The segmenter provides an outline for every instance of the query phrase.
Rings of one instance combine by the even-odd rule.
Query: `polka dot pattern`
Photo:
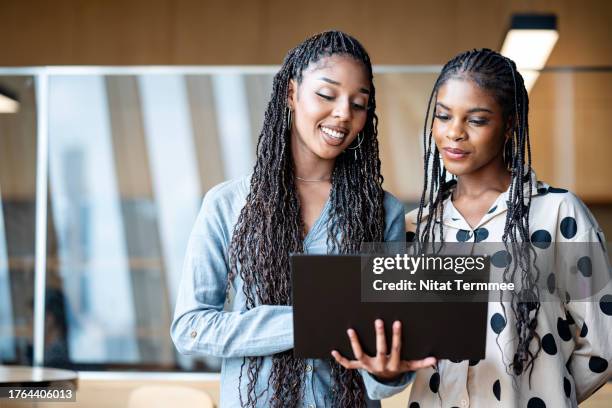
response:
[[[416,237],[415,232],[409,231],[407,231],[406,234],[406,242],[414,242],[415,238]]]
[[[497,401],[501,401],[501,388],[500,381],[498,380],[496,380],[493,385],[493,393]]]
[[[474,360],[469,360],[469,366],[475,366],[482,360],[476,359],[472,359]]]
[[[560,226],[560,230],[562,234],[566,239],[570,239],[572,238],[576,235],[577,231],[577,227],[576,220],[572,217],[565,217],[561,222]]]
[[[409,408],[420,408],[420,406],[418,402],[412,402],[409,406]]]
[[[592,356],[589,360],[589,368],[592,372],[597,373],[602,373],[606,371],[608,367],[608,361],[600,357],[594,356]]]
[[[609,316],[612,316],[612,295],[608,294],[606,294],[601,298],[599,303],[601,311],[605,314]]]
[[[538,194],[540,195],[544,195],[548,193],[548,188],[544,187],[541,187],[537,189]]]
[[[430,378],[429,385],[430,389],[433,393],[437,393],[439,389],[440,381],[440,374],[436,372]]]
[[[546,405],[543,400],[537,397],[533,397],[528,401],[527,408],[546,408]]]
[[[491,214],[495,212],[497,208],[497,205],[494,206],[490,209],[489,210],[487,213],[487,214]]]
[[[556,290],[556,278],[554,273],[550,273],[547,279],[547,287],[550,294],[554,294]]]
[[[471,235],[470,232],[470,231],[462,229],[459,229],[456,234],[456,238],[458,242],[465,242],[469,240]]]
[[[575,323],[575,321],[573,317],[569,311],[566,311],[566,320],[569,325],[574,325]]]
[[[495,267],[500,268],[504,268],[512,262],[512,256],[505,250],[501,250],[493,254],[491,258],[491,262]]]
[[[567,398],[570,398],[571,396],[571,383],[565,376],[563,380],[564,390],[565,394]]]
[[[558,318],[557,323],[557,327],[558,333],[561,339],[565,341],[569,341],[571,338],[571,334],[568,322],[562,318]]]
[[[475,237],[475,242],[481,242],[487,239],[489,235],[489,231],[485,228],[478,228],[474,231]]]
[[[547,249],[550,245],[552,240],[551,235],[548,231],[544,230],[536,230],[531,236],[531,240],[533,245],[541,249]]]
[[[500,334],[503,330],[506,325],[506,322],[504,318],[501,314],[497,313],[496,313],[491,317],[490,324],[492,329],[496,334]]]
[[[577,268],[583,276],[587,277],[591,277],[592,275],[592,262],[589,256],[583,256],[578,260],[577,264]]]
[[[554,337],[551,333],[547,333],[542,339],[542,347],[545,352],[550,355],[554,355],[557,354],[557,348],[556,343],[554,339]]]
[[[588,327],[585,322],[582,327],[579,335],[583,338],[587,336],[588,332]]]
[[[568,190],[561,188],[549,187],[547,192],[560,194],[564,193],[567,193],[568,191]]]

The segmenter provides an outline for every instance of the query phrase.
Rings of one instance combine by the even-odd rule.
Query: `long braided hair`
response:
[[[251,180],[249,193],[234,230],[229,251],[230,265],[229,284],[238,274],[242,280],[247,310],[262,305],[292,305],[289,260],[289,253],[303,253],[304,228],[294,177],[294,165],[290,149],[291,132],[288,114],[288,89],[290,80],[301,83],[303,71],[312,64],[332,55],[348,56],[362,63],[371,84],[366,122],[362,132],[364,138],[358,149],[337,156],[331,177],[330,214],[328,226],[328,252],[353,253],[359,251],[362,242],[381,242],[384,237],[383,179],[381,175],[377,135],[377,117],[375,113],[375,93],[370,59],[364,48],[355,38],[338,31],[328,31],[312,36],[288,52],[279,71],[274,77],[271,99],[267,108],[257,147],[257,158]],[[271,391],[270,404],[274,407],[296,407],[302,398],[305,360],[295,358],[290,350],[272,356],[272,370],[266,390],[258,394],[256,388],[263,357],[245,357],[241,368],[240,383],[246,370],[247,395],[240,394],[241,406],[255,407],[264,393]],[[357,371],[344,369],[330,358],[333,385],[331,398],[335,407],[359,407],[365,405],[363,383]]]
[[[441,86],[452,78],[469,79],[494,97],[502,109],[503,121],[511,125],[511,135],[504,144],[503,153],[505,163],[511,174],[508,201],[508,208],[502,240],[508,250],[511,246],[516,259],[505,267],[503,277],[505,281],[515,282],[515,278],[521,279],[520,293],[512,292],[511,305],[516,321],[515,328],[518,338],[518,345],[509,367],[517,377],[530,368],[530,378],[534,362],[541,349],[541,342],[536,330],[538,313],[540,306],[537,283],[538,273],[532,274],[529,267],[532,254],[530,249],[529,220],[532,186],[530,181],[531,165],[531,155],[528,120],[529,101],[523,78],[513,61],[490,49],[474,49],[457,55],[444,66],[436,81],[429,99],[423,135],[425,179],[418,211],[416,237],[419,249],[434,241],[436,234],[443,243],[443,203],[450,195],[455,180],[447,181],[447,172],[440,159],[440,153],[431,138],[435,111],[430,108]],[[532,352],[529,347],[533,339],[537,343],[536,352]],[[430,212],[427,216],[424,212],[425,208]],[[504,315],[506,310],[502,301]],[[427,174],[431,168],[431,177]]]

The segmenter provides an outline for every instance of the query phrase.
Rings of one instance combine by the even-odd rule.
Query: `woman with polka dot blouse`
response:
[[[432,168],[424,183],[424,189],[419,208],[406,215],[407,239],[419,242],[503,242],[507,245],[519,242],[531,242],[533,246],[555,253],[556,259],[573,252],[566,243],[583,243],[581,249],[591,251],[572,261],[579,273],[547,276],[548,289],[540,290],[531,273],[518,271],[522,283],[520,297],[489,304],[486,359],[479,361],[456,361],[442,360],[434,367],[417,371],[411,392],[409,407],[516,407],[541,408],[575,407],[610,379],[612,350],[612,300],[609,269],[602,232],[593,216],[579,198],[566,190],[552,187],[538,180],[531,167],[528,120],[528,97],[522,78],[513,61],[491,50],[481,49],[460,53],[445,65],[435,84],[430,100],[434,102],[431,124],[426,135],[425,169]],[[595,268],[608,284],[593,288],[590,298],[573,301],[566,298],[562,283],[568,276],[578,281],[570,283],[582,287],[594,278]],[[492,255],[492,266],[504,270],[511,259],[504,250]],[[447,172],[454,176],[452,182],[447,182]]]
[[[610,270],[602,232],[592,214],[576,196],[566,190],[552,187],[538,180],[531,167],[528,120],[528,97],[523,80],[513,61],[491,50],[481,49],[460,53],[445,65],[434,86],[429,102],[424,136],[426,177],[419,208],[406,215],[407,239],[422,248],[426,244],[445,242],[496,243],[501,249],[491,255],[491,274],[521,285],[501,302],[489,302],[486,359],[461,361],[440,360],[435,366],[421,369],[413,373],[400,364],[396,370],[398,382],[414,376],[408,408],[453,407],[509,407],[544,408],[575,407],[610,379],[612,348],[612,302]],[[540,251],[540,259],[552,259],[555,266],[538,279],[529,267],[531,254]],[[587,293],[579,299],[570,297],[568,287],[578,288]],[[531,251],[512,251],[517,243],[532,243]],[[339,360],[346,367],[360,367],[360,359],[355,361]],[[354,349],[359,340],[351,338]]]

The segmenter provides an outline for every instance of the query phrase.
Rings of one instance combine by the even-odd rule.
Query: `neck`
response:
[[[294,175],[306,180],[330,180],[336,159],[323,159],[314,154],[305,146],[301,145],[301,143],[293,138],[291,148],[294,166]]]
[[[511,179],[511,175],[505,167],[503,161],[500,157],[496,160],[471,173],[462,175],[458,177],[455,193],[455,198],[463,196],[472,197],[477,197],[483,194],[484,192],[493,190],[502,193],[508,189]]]

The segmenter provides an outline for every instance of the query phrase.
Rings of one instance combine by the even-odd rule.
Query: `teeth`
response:
[[[333,138],[340,139],[344,138],[345,136],[345,134],[341,132],[338,132],[332,129],[322,126],[321,125],[321,130],[327,135]]]

